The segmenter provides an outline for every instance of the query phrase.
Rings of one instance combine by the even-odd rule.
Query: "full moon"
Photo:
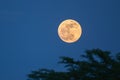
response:
[[[75,42],[81,37],[82,31],[81,25],[76,21],[71,19],[66,19],[68,20],[63,20],[65,21],[61,22],[58,28],[58,35],[62,41],[66,42],[67,43],[71,43]]]

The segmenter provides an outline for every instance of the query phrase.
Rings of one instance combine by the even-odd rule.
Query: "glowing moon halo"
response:
[[[82,31],[81,25],[76,21],[71,19],[66,19],[68,20],[63,20],[65,21],[61,22],[58,28],[58,34],[61,40],[67,43],[71,43],[75,42],[81,37]]]

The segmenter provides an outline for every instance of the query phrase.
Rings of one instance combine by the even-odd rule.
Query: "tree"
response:
[[[68,70],[64,72],[58,72],[54,70],[42,69],[36,71],[32,71],[29,75],[28,73],[28,77],[29,79],[27,80],[104,80],[102,79],[107,80],[120,80],[120,53],[116,54],[116,57],[114,58],[109,55],[112,54],[108,51],[103,51],[99,49],[94,49],[90,50],[86,50],[86,54],[85,55],[81,55],[81,58],[83,58],[86,60],[76,60],[72,58],[63,56],[64,57],[60,57],[60,61],[59,62],[60,64],[64,64],[65,65],[64,67]]]

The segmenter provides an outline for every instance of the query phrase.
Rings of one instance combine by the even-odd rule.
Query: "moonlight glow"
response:
[[[58,30],[58,34],[61,40],[68,43],[72,43],[77,41],[80,37],[82,33],[82,30],[80,25],[77,21],[70,19],[64,21],[59,25]]]

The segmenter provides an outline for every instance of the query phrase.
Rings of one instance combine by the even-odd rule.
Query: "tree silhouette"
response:
[[[63,72],[58,72],[54,70],[42,69],[36,71],[32,71],[29,75],[28,73],[28,77],[29,79],[27,80],[104,80],[102,79],[107,80],[120,80],[120,53],[116,54],[116,56],[114,58],[109,55],[112,54],[108,51],[103,51],[99,49],[93,49],[91,50],[86,50],[86,54],[85,55],[81,55],[80,59],[81,58],[83,58],[86,60],[76,60],[72,58],[63,56],[64,57],[60,57],[60,61],[59,62],[60,64],[64,64],[64,68],[65,67],[67,71]]]

